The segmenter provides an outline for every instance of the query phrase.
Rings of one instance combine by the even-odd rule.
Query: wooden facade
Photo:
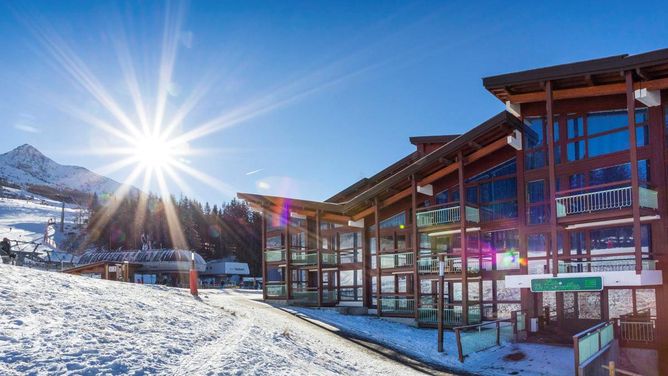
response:
[[[412,137],[416,151],[371,178],[363,179],[328,200],[319,202],[243,193],[237,195],[264,213],[263,245],[265,298],[317,306],[354,305],[369,308],[379,315],[413,318],[421,325],[435,325],[437,299],[445,299],[445,325],[465,325],[486,319],[509,317],[512,311],[527,310],[530,318],[554,311],[555,319],[571,329],[644,311],[655,318],[655,347],[668,352],[668,291],[665,287],[668,265],[667,231],[668,201],[667,180],[668,152],[668,49],[637,55],[625,55],[485,78],[482,84],[506,105],[506,110],[460,136]],[[603,281],[603,291],[531,292],[529,284],[534,279],[599,276]],[[438,292],[438,257],[445,259],[445,289]]]

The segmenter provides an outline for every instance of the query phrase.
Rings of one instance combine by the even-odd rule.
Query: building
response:
[[[179,287],[189,287],[189,273],[193,253],[187,250],[169,249],[157,249],[159,250],[105,251],[91,250],[80,256],[78,266],[64,271],[71,274],[78,274],[105,279],[121,280],[131,282],[149,284],[161,284]],[[206,262],[199,254],[194,253],[196,270],[200,273],[205,272]],[[130,265],[130,269],[124,269],[124,265]],[[117,275],[116,270],[124,272]]]
[[[237,194],[263,213],[263,282],[265,298],[317,306],[360,305],[381,316],[405,317],[427,326],[435,324],[439,257],[444,259],[445,284],[442,295],[446,305],[445,324],[451,326],[471,324],[486,319],[510,316],[512,311],[525,310],[529,317],[552,317],[569,336],[600,321],[622,317],[646,317],[647,345],[668,351],[668,289],[664,286],[668,261],[667,231],[668,105],[668,53],[667,49],[636,55],[616,56],[483,78],[483,86],[504,104],[507,109],[463,134],[411,138],[415,151],[372,177],[361,180],[323,202],[245,193]]]
[[[240,285],[243,277],[251,274],[247,263],[239,262],[232,258],[230,259],[223,259],[211,260],[207,262],[205,271],[199,275],[202,282],[203,286],[220,286],[227,283],[236,285]]]

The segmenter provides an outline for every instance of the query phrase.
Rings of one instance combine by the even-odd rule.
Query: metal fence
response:
[[[458,357],[460,362],[464,362],[464,357],[472,353],[484,350],[495,346],[499,346],[502,342],[510,341],[515,338],[516,328],[516,322],[512,319],[505,319],[473,325],[454,327],[458,351]]]

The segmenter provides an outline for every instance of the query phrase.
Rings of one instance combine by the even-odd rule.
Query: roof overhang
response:
[[[632,71],[638,84],[635,89],[646,87],[654,89],[668,88],[668,48],[635,55],[617,55],[608,57],[505,74],[483,78],[483,86],[503,102],[524,103],[544,101],[545,81],[551,81],[553,87],[555,100],[592,96],[596,96],[620,94],[625,92],[624,80],[624,72]]]
[[[462,135],[454,139],[430,153],[416,160],[344,202],[322,202],[238,192],[238,197],[248,202],[257,210],[267,210],[275,212],[284,212],[286,207],[301,214],[312,215],[317,211],[341,221],[350,220],[356,221],[370,214],[373,210],[375,200],[379,199],[381,207],[390,205],[410,195],[411,177],[419,178],[418,185],[424,186],[457,171],[459,164],[457,157],[460,152],[464,157],[463,164],[471,163],[508,145],[507,137],[518,130],[525,134],[534,133],[514,116],[508,112],[503,111]]]

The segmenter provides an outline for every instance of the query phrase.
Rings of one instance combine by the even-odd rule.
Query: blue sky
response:
[[[628,2],[606,2],[602,5],[565,2],[550,4],[528,1],[490,3],[450,2],[241,2],[199,1],[188,3],[91,1],[3,2],[0,6],[0,116],[2,152],[28,142],[60,163],[81,165],[121,181],[131,173],[132,165],[114,171],[107,167],[119,159],[118,155],[98,152],[126,142],[91,124],[91,117],[125,132],[117,117],[91,92],[100,89],[131,119],[137,118],[132,93],[124,78],[120,55],[135,72],[141,97],[152,114],[161,82],[166,82],[165,122],[195,94],[194,108],[177,124],[176,135],[190,132],[203,124],[213,125],[209,134],[188,141],[188,149],[200,152],[184,157],[182,163],[212,178],[205,183],[188,174],[179,173],[185,186],[168,179],[169,190],[214,203],[229,200],[232,191],[255,192],[321,200],[413,151],[409,136],[462,133],[503,109],[503,105],[482,88],[481,78],[485,76],[623,53],[638,53],[668,46],[668,6],[660,2],[633,9]],[[164,41],[175,48],[174,70],[168,80],[159,78]]]

